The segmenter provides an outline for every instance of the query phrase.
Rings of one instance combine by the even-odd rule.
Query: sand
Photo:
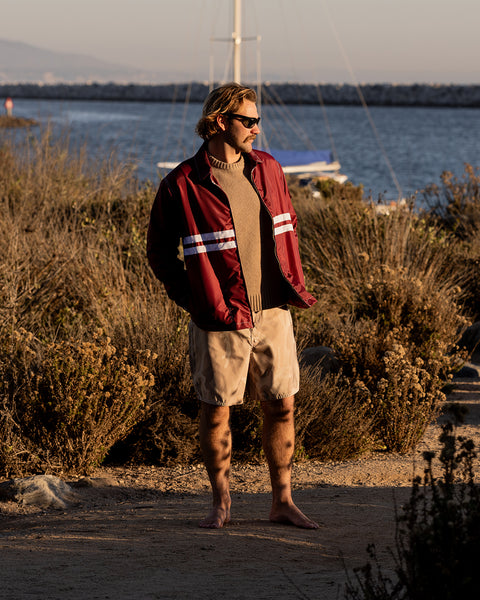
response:
[[[83,487],[75,487],[77,501],[65,510],[43,509],[10,501],[0,502],[1,597],[7,600],[178,599],[192,598],[209,599],[310,599],[332,600],[343,597],[344,582],[354,569],[367,561],[366,546],[374,542],[382,564],[388,567],[393,563],[388,549],[394,547],[395,512],[410,495],[412,475],[423,473],[422,451],[438,449],[439,422],[431,425],[416,450],[405,456],[376,455],[341,463],[301,463],[294,466],[294,498],[302,510],[321,525],[317,531],[303,530],[268,522],[270,497],[266,465],[234,465],[232,479],[232,521],[222,530],[204,530],[197,526],[210,505],[209,484],[202,465],[171,469],[151,467],[98,469]],[[478,378],[458,379],[449,400],[462,403],[470,409],[460,433],[480,444],[480,382]],[[480,466],[476,464],[476,474],[480,477]]]

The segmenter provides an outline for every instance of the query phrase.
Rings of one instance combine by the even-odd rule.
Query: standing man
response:
[[[200,527],[219,528],[230,520],[229,472],[231,460],[230,407],[242,403],[247,382],[264,410],[263,446],[269,467],[272,490],[270,520],[313,529],[319,526],[303,514],[292,501],[291,474],[294,450],[294,396],[299,386],[299,370],[291,317],[286,304],[307,308],[316,301],[305,289],[296,233],[296,217],[281,167],[268,153],[252,150],[252,144],[260,130],[254,90],[235,84],[227,84],[212,91],[207,98],[196,131],[206,141],[195,156],[183,162],[162,180],[152,208],[147,245],[148,259],[155,274],[163,283],[170,298],[191,314],[189,327],[190,359],[194,386],[201,402],[200,445],[212,488],[213,506]],[[177,254],[180,241],[183,247],[183,259]]]

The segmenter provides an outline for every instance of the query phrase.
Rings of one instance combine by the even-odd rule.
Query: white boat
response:
[[[276,159],[280,163],[285,174],[291,174],[302,178],[321,179],[333,179],[341,184],[348,180],[347,176],[340,173],[340,163],[332,157],[332,153],[328,150],[307,150],[303,151],[277,150],[268,150]]]
[[[340,173],[340,163],[332,158],[330,151],[300,151],[278,150],[268,150],[281,165],[284,173],[297,176],[301,178],[316,179],[332,179],[340,183],[345,183],[349,177]],[[173,170],[180,162],[167,161],[157,162],[157,167],[164,170]],[[318,155],[323,157],[325,152],[330,155],[328,159],[315,160],[314,155]]]
[[[329,150],[293,150],[270,148],[262,132],[257,138],[256,148],[267,150],[280,163],[285,174],[294,175],[303,179],[310,179],[314,181],[320,179],[333,179],[342,184],[349,178],[345,175],[340,173],[340,162],[333,157],[333,153]],[[233,81],[240,84],[242,80],[241,67],[241,46],[244,41],[254,41],[260,42],[260,36],[244,38],[241,32],[241,0],[234,0],[234,15],[233,30],[231,38],[211,41],[227,41],[233,45]],[[180,162],[162,161],[157,163],[157,168],[164,170],[170,170],[176,167]],[[260,114],[261,108],[261,83],[259,83],[257,93]],[[261,82],[259,62],[257,68],[257,81]],[[212,82],[213,80],[213,66],[211,61],[210,69]]]

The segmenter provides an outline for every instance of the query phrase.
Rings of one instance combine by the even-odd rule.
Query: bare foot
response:
[[[270,521],[276,523],[289,524],[300,528],[311,529],[315,529],[320,528],[318,524],[310,519],[292,502],[291,504],[282,504],[276,507],[272,507],[270,515]]]
[[[200,522],[199,526],[203,528],[221,528],[230,521],[230,511],[226,509],[218,507],[213,507],[204,520]]]

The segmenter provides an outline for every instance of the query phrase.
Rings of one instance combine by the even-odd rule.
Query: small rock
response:
[[[34,505],[43,508],[53,508],[63,510],[67,508],[68,503],[77,501],[77,497],[71,487],[66,483],[57,477],[50,475],[37,475],[23,479],[13,479],[12,483],[14,490],[14,496],[17,501],[25,505]]]
[[[334,351],[330,348],[321,346],[316,346],[318,347],[306,348],[301,353],[299,359],[300,366],[318,366],[325,372],[338,372],[341,366],[339,361],[335,355]]]

